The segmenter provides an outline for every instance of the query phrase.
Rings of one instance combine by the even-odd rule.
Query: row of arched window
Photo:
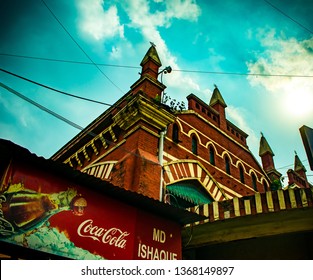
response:
[[[213,147],[211,146],[210,145],[209,152],[209,159],[211,164],[214,165],[215,165],[215,152]],[[225,159],[225,170],[228,175],[231,175],[231,170],[230,166],[231,166],[229,157],[226,154]],[[239,165],[239,170],[240,182],[244,184],[245,184],[245,180],[244,169],[242,165]],[[257,179],[255,174],[253,173],[251,174],[252,182],[252,186],[255,191],[257,191]]]
[[[231,175],[231,170],[230,166],[231,166],[229,157],[227,156],[225,156],[225,170],[228,175]],[[215,165],[215,153],[213,148],[212,145],[209,149],[209,153],[210,163],[213,165]],[[239,178],[241,183],[245,184],[245,180],[244,169],[242,165],[239,165]],[[252,182],[252,186],[255,191],[257,191],[257,179],[255,174],[253,172],[251,175]]]
[[[198,140],[197,138],[194,134],[191,138],[191,150],[193,154],[198,155]],[[174,123],[173,128],[172,140],[177,143],[179,142],[179,134],[178,125]],[[211,145],[209,148],[209,163],[215,166],[215,151],[214,149]],[[225,172],[229,175],[231,175],[231,164],[230,159],[226,154],[225,159]],[[241,164],[240,166],[239,164],[239,178],[241,183],[245,184],[245,180],[244,169]],[[253,172],[251,175],[252,185],[253,189],[257,192],[257,178],[256,176]],[[265,182],[264,185],[265,190],[267,190],[267,185]]]

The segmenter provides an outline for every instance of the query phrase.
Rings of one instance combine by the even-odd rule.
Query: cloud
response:
[[[157,9],[154,13],[150,13],[150,6],[148,1],[144,0],[134,0],[132,1],[124,1],[125,6],[128,12],[131,19],[131,25],[138,27],[146,26],[150,28],[162,27],[170,27],[171,23],[173,19],[179,19],[183,20],[196,21],[201,14],[201,10],[199,6],[192,0],[183,0],[161,1],[153,1],[159,5],[159,9]]]
[[[101,42],[115,37],[124,39],[123,42],[116,42],[110,48],[108,57],[112,60],[120,60],[123,56],[122,50],[127,46],[128,51],[134,47],[129,46],[127,39],[124,34],[124,26],[130,30],[135,30],[141,34],[145,43],[145,48],[147,48],[147,42],[151,41],[156,44],[159,55],[162,61],[166,66],[170,65],[173,69],[180,70],[177,62],[177,58],[171,54],[165,42],[160,33],[159,28],[169,28],[175,19],[180,20],[196,21],[201,13],[200,7],[193,0],[153,1],[141,0],[123,1],[119,1],[118,4],[121,14],[127,13],[128,19],[123,18],[123,24],[118,15],[117,6],[112,5],[105,11],[102,0],[94,0],[90,1],[78,0],[77,4],[80,15],[79,22],[80,31],[85,35],[97,42]],[[168,87],[183,90],[187,88],[191,91],[199,91],[200,88],[196,81],[187,74],[176,71],[172,73],[170,77],[163,77]],[[154,5],[153,13],[150,5]],[[122,43],[123,47],[119,44]]]
[[[312,62],[313,52],[313,37],[306,40],[298,40],[294,38],[285,38],[284,34],[277,35],[274,29],[268,30],[261,30],[257,33],[264,50],[256,54],[257,60],[248,62],[247,66],[250,73],[255,73],[277,75],[283,74],[290,75],[313,75],[313,66]],[[272,104],[282,113],[300,117],[304,117],[312,114],[313,94],[312,96],[313,78],[297,77],[275,77],[271,76],[265,77],[256,75],[248,78],[251,86],[260,86],[266,89],[270,94],[274,94],[280,102],[280,104]]]
[[[173,69],[178,70],[180,69],[177,62],[177,58],[171,54],[167,46],[158,29],[161,27],[169,28],[171,25],[173,20],[176,19],[194,21],[200,16],[201,11],[199,6],[194,1],[190,0],[182,1],[183,0],[163,1],[153,1],[160,7],[153,13],[150,12],[150,6],[148,1],[144,0],[135,0],[131,1],[123,1],[123,6],[130,20],[128,27],[137,29],[140,31],[146,42],[150,41],[156,44],[159,55],[164,64],[166,61],[166,66],[170,65]],[[163,77],[166,81],[167,86],[173,87],[184,91],[187,87],[190,91],[199,90],[199,86],[190,76],[177,71],[174,71],[170,77]]]
[[[110,38],[117,37],[124,38],[124,25],[120,24],[120,20],[117,11],[117,7],[113,5],[106,10],[104,10],[103,4],[103,0],[91,0],[87,1],[81,0],[77,0],[77,6],[80,14],[79,23],[79,27],[81,32],[94,40],[99,41],[103,41]]]
[[[171,1],[165,1],[166,7],[166,13],[168,18],[172,18],[183,19],[192,21],[196,21],[200,15],[201,11],[198,5],[192,0],[173,0]]]

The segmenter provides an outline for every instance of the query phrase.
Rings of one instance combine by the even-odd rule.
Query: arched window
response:
[[[244,185],[245,181],[244,174],[244,170],[242,166],[240,164],[239,169],[240,175],[240,179],[241,183],[243,183]]]
[[[225,165],[226,173],[230,175],[231,174],[230,169],[230,161],[228,156],[226,156],[225,159]]]
[[[214,150],[212,146],[211,145],[209,149],[210,163],[213,165],[215,165],[215,154]]]
[[[255,191],[257,191],[257,179],[254,173],[253,172],[251,176],[252,178],[252,186]]]
[[[196,155],[198,154],[198,147],[197,147],[198,145],[197,141],[198,143],[196,136],[193,136],[192,139],[192,153]]]
[[[172,140],[176,143],[180,142],[179,141],[179,136],[178,138],[179,132],[178,126],[176,123],[173,125],[172,136]]]

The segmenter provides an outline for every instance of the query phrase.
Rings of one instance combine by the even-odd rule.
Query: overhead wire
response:
[[[177,72],[194,73],[203,74],[226,75],[246,76],[275,77],[300,78],[313,78],[313,75],[309,75],[287,74],[281,74],[259,73],[248,73],[238,72],[216,71],[201,70],[183,69],[172,69],[173,72]],[[78,61],[72,60],[56,59],[39,57],[20,55],[4,53],[0,53],[0,55],[5,56],[9,56],[13,57],[30,59],[50,61],[53,62],[57,62],[77,64],[93,65],[111,67],[124,68],[135,69],[139,69],[142,67],[136,66],[125,65],[111,64],[102,63],[88,62]]]
[[[305,75],[285,74],[276,74],[256,73],[249,73],[233,72],[219,71],[215,71],[195,70],[186,70],[182,69],[176,70],[178,69],[172,69],[172,71],[184,72],[193,73],[215,74],[220,75],[228,75],[247,76],[252,76],[275,77],[279,77],[298,78],[313,78],[313,75]]]
[[[41,0],[44,5],[49,11],[53,17],[59,24],[67,34],[77,46],[91,62],[102,74],[107,80],[121,92],[124,93],[124,91],[115,83],[104,73],[101,69],[93,60],[87,53],[80,45],[70,33],[61,22],[55,14],[49,7],[44,0]]]
[[[276,6],[274,5],[270,2],[266,0],[263,1],[265,2],[280,13],[298,25],[302,28],[309,32],[309,33],[313,34],[313,31],[312,31],[302,24],[284,12]]]
[[[85,129],[81,126],[71,121],[55,112],[40,104],[31,99],[20,93],[8,86],[0,82],[0,86],[10,92],[27,102],[46,112],[55,117],[72,126],[80,130],[81,130]]]
[[[282,167],[276,168],[277,170],[282,169],[289,167],[294,166],[294,164],[290,164]],[[305,159],[300,161],[302,161],[302,163],[308,161],[308,159]],[[308,166],[307,164],[306,166]]]
[[[21,55],[7,54],[1,53],[0,55],[16,57],[33,59],[50,61],[70,63],[93,65],[120,91],[123,92],[123,90],[119,87],[103,72],[99,66],[117,67],[124,68],[139,68],[141,67],[133,66],[122,65],[99,63],[95,63],[95,62],[80,45],[65,27],[52,10],[47,4],[44,0],[42,0],[43,5],[45,6],[54,18],[59,24],[71,39],[84,54],[90,62],[88,62],[69,60],[55,59],[38,57]],[[312,78],[313,75],[307,75],[285,74],[277,74],[255,73],[246,73],[236,72],[216,71],[196,70],[184,69],[172,69],[172,71],[180,72],[193,73],[198,73],[220,75],[226,75],[249,76],[274,77],[304,78]],[[313,32],[309,29],[288,15],[270,2],[266,0],[263,1],[300,26],[307,31],[313,34]]]
[[[29,59],[38,60],[48,61],[55,62],[69,63],[76,64],[89,65],[93,65],[95,64],[91,62],[78,61],[74,60],[57,59],[41,57],[33,56],[20,55],[14,54],[4,53],[0,53],[1,56],[8,56],[12,57]],[[99,63],[95,63],[96,65],[100,66],[104,66],[121,68],[140,69],[142,68],[139,66],[121,65],[115,64]]]
[[[33,105],[51,115],[62,121],[75,128],[81,131],[85,131],[85,128],[66,118],[52,110],[51,110],[37,102],[29,98],[1,82],[0,83],[0,87],[4,88],[5,89],[15,95],[27,102]],[[159,165],[159,163],[157,163],[146,158],[138,154],[121,147],[119,148],[129,154],[133,155],[144,160],[149,163],[155,165]],[[90,131],[86,131],[86,134],[91,135],[89,136],[95,137],[98,135]],[[104,138],[105,141],[109,144],[114,145],[114,142]]]
[[[54,88],[43,84],[27,78],[11,72],[7,70],[0,68],[0,71],[16,77],[26,81],[37,85],[50,90],[72,97],[86,101],[87,101],[100,104],[102,105],[111,106],[113,105],[107,103],[83,97],[68,93]]]

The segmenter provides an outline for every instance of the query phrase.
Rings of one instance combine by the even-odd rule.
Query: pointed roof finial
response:
[[[270,146],[267,141],[262,132],[261,131],[261,136],[259,150],[259,156],[262,156],[267,153],[272,154],[270,155],[274,156],[274,154]]]
[[[296,152],[297,151],[293,151],[295,152],[295,158],[294,167],[294,171],[297,171],[295,172],[302,170],[305,172],[306,172],[306,169],[302,163]]]
[[[145,55],[140,65],[143,66],[147,61],[152,60],[160,67],[162,65],[160,59],[156,50],[155,45],[153,42],[150,42],[151,46]]]
[[[220,103],[223,107],[227,107],[227,106],[218,88],[216,84],[214,84],[214,88],[212,96],[209,104],[210,106],[214,106],[215,104]]]

